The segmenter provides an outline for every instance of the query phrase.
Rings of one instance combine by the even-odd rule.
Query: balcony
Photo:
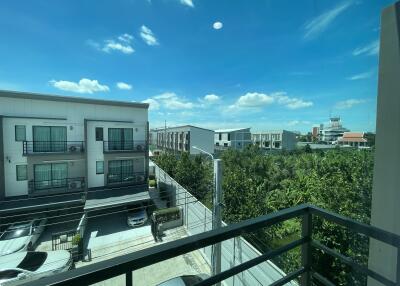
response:
[[[79,154],[84,152],[84,141],[23,141],[23,156],[32,155],[57,154]]]
[[[55,179],[51,180],[30,180],[28,184],[28,195],[44,195],[51,194],[68,193],[81,192],[85,190],[85,177],[78,177],[76,178]]]
[[[228,279],[248,270],[266,261],[274,258],[295,248],[300,247],[301,251],[301,266],[292,272],[285,275],[271,284],[275,286],[284,285],[296,279],[302,286],[315,285],[335,285],[316,271],[316,263],[313,259],[312,252],[317,251],[333,257],[366,277],[370,277],[384,285],[399,285],[400,279],[398,274],[395,282],[361,264],[355,260],[340,253],[335,250],[324,245],[315,238],[315,231],[313,227],[313,221],[322,221],[332,223],[350,230],[363,236],[375,239],[399,249],[400,245],[400,236],[388,232],[369,225],[364,224],[308,204],[304,204],[238,223],[229,225],[225,227],[169,242],[153,247],[117,257],[74,270],[58,274],[38,280],[30,282],[30,285],[88,285],[101,282],[120,275],[125,275],[126,285],[134,285],[132,279],[132,272],[165,260],[175,257],[243,235],[293,219],[301,219],[302,223],[301,232],[301,237],[275,249],[267,250],[259,256],[224,269],[196,285],[213,285]],[[265,281],[259,281],[263,286]]]
[[[119,173],[107,174],[107,185],[110,186],[128,186],[141,185],[146,183],[146,181],[147,177],[145,172],[136,172],[128,174],[129,173],[121,173],[123,172]]]
[[[106,153],[131,152],[145,152],[147,149],[147,144],[145,140],[131,140],[129,141],[103,141],[103,152]]]

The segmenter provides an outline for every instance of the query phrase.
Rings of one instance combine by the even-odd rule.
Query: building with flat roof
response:
[[[159,150],[163,150],[175,153],[188,152],[192,155],[200,154],[201,152],[193,147],[195,146],[209,153],[214,153],[214,131],[212,130],[199,127],[191,125],[186,125],[182,126],[151,129],[150,134],[150,140],[152,147]]]
[[[0,201],[10,201],[3,210],[8,206],[19,207],[13,203],[14,198],[24,198],[24,207],[31,208],[38,207],[38,203],[47,207],[58,204],[73,203],[87,203],[96,192],[86,192],[90,190],[100,190],[126,187],[126,195],[140,191],[148,191],[148,104],[128,102],[99,100],[68,96],[59,96],[9,91],[0,91]],[[113,191],[102,192],[102,198],[106,200],[114,195]],[[44,197],[40,200],[33,200],[38,197]]]
[[[320,141],[325,142],[332,142],[337,141],[338,138],[343,136],[344,131],[345,132],[349,132],[350,130],[346,128],[343,127],[341,121],[340,117],[334,117],[330,118],[330,125],[327,127],[325,127],[321,124],[319,132]]]
[[[263,149],[268,150],[288,150],[288,151],[296,149],[297,138],[296,140],[296,134],[293,132],[285,130],[280,130],[278,131],[267,131],[252,133],[252,140],[253,144],[258,146]]]
[[[229,148],[240,150],[244,149],[247,146],[252,144],[251,137],[250,128],[234,128],[232,129],[223,129],[215,130],[214,141],[216,150],[223,150]]]

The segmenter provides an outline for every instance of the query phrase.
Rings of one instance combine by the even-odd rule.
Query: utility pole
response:
[[[222,159],[213,159],[214,169],[214,184],[215,188],[213,200],[213,224],[212,226],[213,230],[220,228],[222,224],[221,208],[222,204]],[[212,274],[215,275],[221,273],[221,243],[217,243],[212,246]],[[215,285],[220,286],[222,283],[218,283]]]
[[[213,163],[214,177],[213,210],[212,208],[212,229],[214,230],[220,228],[222,225],[222,217],[221,213],[222,203],[222,159],[214,159],[213,155],[195,146],[191,146],[195,149],[211,157]],[[212,271],[212,275],[220,274],[221,270],[221,243],[217,243],[213,245],[212,244],[211,263]],[[214,285],[220,286],[221,284],[220,282]]]

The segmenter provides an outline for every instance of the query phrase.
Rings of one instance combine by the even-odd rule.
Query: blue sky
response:
[[[278,129],[309,131],[312,125],[327,122],[330,115],[340,115],[346,127],[356,131],[375,131],[380,12],[383,8],[391,4],[394,0],[356,0],[352,1],[312,0],[297,1],[287,0],[178,0],[58,1],[27,1],[13,0],[0,3],[0,89],[6,89],[106,99],[150,102],[150,127],[162,126],[167,119],[167,125],[192,124],[210,128],[251,127],[255,131]]]

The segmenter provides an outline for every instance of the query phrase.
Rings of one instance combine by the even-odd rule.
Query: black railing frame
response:
[[[148,151],[148,142],[145,140],[127,140],[123,141],[117,140],[111,140],[109,141],[103,141],[103,151],[104,153],[108,153],[131,152],[144,152]],[[110,149],[110,142],[115,142],[117,146],[121,146],[121,148],[115,149]],[[144,146],[142,147],[138,148],[140,147],[138,146]],[[125,146],[127,145],[128,147]]]
[[[45,180],[41,181],[31,180],[28,183],[28,193],[31,195],[36,193],[45,192],[49,190],[55,190],[66,189],[67,192],[71,190],[79,191],[80,190],[84,190],[86,186],[86,181],[85,177],[79,177],[69,178],[70,177],[63,179]],[[60,181],[65,180],[66,184],[64,185],[53,185],[46,188],[36,188],[35,182],[49,182],[58,181],[56,180]],[[81,186],[80,188],[70,189],[69,187],[69,183],[74,182],[79,182],[77,181],[81,182]]]
[[[83,153],[85,150],[85,146],[84,141],[23,141],[23,156],[32,155],[55,154]],[[50,150],[43,150],[35,151],[35,144],[45,144],[50,146]],[[71,147],[75,147],[75,151],[71,151]],[[53,147],[57,145],[57,148]],[[60,148],[60,146],[65,148]]]
[[[394,246],[399,252],[400,244],[400,236],[328,211],[308,204],[300,205],[217,229],[184,238],[103,261],[67,272],[58,274],[28,283],[31,285],[85,285],[97,283],[120,275],[125,274],[127,285],[132,285],[132,271],[208,246],[218,243],[231,238],[285,221],[290,219],[302,217],[302,237],[276,249],[268,251],[255,258],[233,267],[196,284],[200,286],[213,285],[281,254],[297,247],[301,247],[302,259],[302,266],[297,270],[276,281],[270,285],[279,286],[285,284],[301,275],[300,286],[310,286],[313,278],[325,285],[333,285],[333,283],[312,269],[311,250],[320,246],[312,238],[312,217],[316,216],[345,227],[354,232],[360,233]],[[325,246],[325,250],[329,250],[326,254],[331,255],[330,251],[335,253],[337,258],[344,263],[358,265],[358,269],[385,285],[399,285],[382,276],[335,251]],[[396,279],[399,280],[399,272]]]

